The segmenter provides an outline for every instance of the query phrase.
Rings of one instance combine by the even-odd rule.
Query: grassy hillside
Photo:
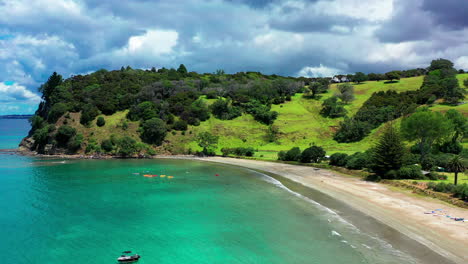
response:
[[[360,142],[350,143],[338,143],[333,140],[333,135],[343,118],[325,118],[320,115],[321,105],[324,100],[333,95],[336,90],[337,85],[333,84],[329,92],[325,94],[318,100],[304,98],[301,94],[295,94],[290,102],[272,106],[272,110],[279,113],[274,125],[278,127],[280,132],[277,142],[270,143],[266,139],[268,127],[257,122],[249,115],[243,115],[233,120],[225,121],[211,118],[197,127],[192,127],[183,135],[179,132],[175,135],[170,135],[166,138],[171,142],[167,147],[173,150],[177,148],[179,142],[183,142],[186,149],[199,150],[193,136],[205,130],[220,136],[218,150],[224,147],[253,147],[257,149],[256,157],[267,159],[276,159],[278,151],[289,149],[296,146],[306,148],[312,143],[322,146],[326,149],[327,153],[341,152],[352,153],[359,151],[364,151],[373,145],[379,134],[381,127],[376,129],[366,138]],[[423,76],[402,79],[396,83],[389,83],[373,81],[369,81],[355,86],[356,100],[345,107],[350,115],[354,114],[374,92],[390,90],[403,91],[419,89],[422,83]]]
[[[325,148],[328,154],[339,152],[352,153],[366,150],[374,144],[383,126],[373,130],[371,134],[360,142],[350,143],[338,143],[333,140],[333,135],[343,118],[324,118],[319,114],[322,102],[334,94],[337,89],[337,84],[332,84],[329,92],[322,95],[320,99],[306,99],[300,93],[292,97],[290,101],[277,105],[272,105],[272,110],[278,112],[278,118],[273,124],[278,128],[279,132],[276,142],[267,142],[268,126],[255,121],[251,115],[244,114],[232,120],[222,120],[212,117],[198,126],[189,126],[188,130],[183,132],[175,131],[168,133],[164,145],[158,148],[159,153],[185,153],[189,150],[200,150],[195,140],[196,135],[205,130],[219,136],[218,155],[222,147],[253,147],[259,151],[254,156],[264,159],[276,159],[279,151],[288,149],[297,146],[303,149],[314,143]],[[106,123],[103,127],[96,126],[96,120],[92,121],[89,127],[85,127],[79,123],[79,114],[72,114],[69,123],[85,136],[85,139],[91,139],[99,143],[113,134],[120,135],[128,135],[140,142],[138,131],[139,122],[132,122],[126,119],[127,111],[118,111],[112,115],[104,116]],[[354,115],[362,105],[374,92],[392,90],[400,92],[419,89],[422,83],[423,77],[404,78],[395,83],[388,83],[381,81],[368,81],[354,86],[356,99],[346,107],[349,116]],[[468,116],[468,104],[463,104],[458,106],[434,105],[431,110],[444,112],[453,108],[458,110]],[[462,81],[468,78],[468,74],[461,74],[457,76],[462,86]],[[211,104],[215,99],[204,99]],[[58,123],[64,123],[62,118]]]

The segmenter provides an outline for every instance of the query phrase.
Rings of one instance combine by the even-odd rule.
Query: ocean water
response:
[[[5,257],[3,263],[27,264],[34,263],[87,263],[91,264],[116,263],[116,259],[122,251],[129,250],[139,253],[142,257],[138,263],[311,263],[323,264],[346,263],[415,263],[414,259],[373,234],[357,228],[325,206],[291,191],[280,182],[266,175],[249,170],[226,165],[180,160],[77,160],[32,158],[4,153],[0,156],[0,224],[3,234],[0,244],[0,255]],[[27,132],[27,120],[1,120],[0,148],[14,148]],[[145,174],[158,175],[158,177],[144,177]]]
[[[30,128],[30,125],[27,119],[0,119],[0,149],[12,149],[17,148],[22,139],[27,135]]]

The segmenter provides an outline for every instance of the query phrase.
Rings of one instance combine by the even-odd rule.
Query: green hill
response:
[[[279,151],[295,147],[306,148],[312,144],[322,146],[329,154],[337,152],[352,153],[366,150],[374,144],[383,125],[373,129],[369,135],[360,141],[351,143],[339,143],[332,138],[344,118],[327,118],[320,115],[323,101],[337,93],[337,84],[331,84],[328,90],[314,99],[304,96],[304,83],[310,83],[321,80],[263,75],[259,73],[239,73],[234,75],[218,74],[203,74],[180,72],[174,70],[150,71],[123,69],[119,71],[101,71],[85,76],[77,76],[57,83],[53,93],[46,95],[48,85],[52,83],[51,78],[43,87],[45,101],[36,113],[41,123],[35,127],[33,122],[32,138],[36,140],[26,147],[40,152],[52,148],[67,148],[57,137],[58,129],[63,126],[68,126],[75,130],[69,137],[68,146],[73,145],[77,148],[73,151],[79,154],[99,152],[103,141],[127,136],[136,141],[138,149],[160,154],[186,154],[201,150],[196,140],[197,135],[206,131],[219,137],[216,153],[221,154],[221,148],[252,147],[257,151],[254,157],[264,159],[276,159]],[[374,93],[391,90],[399,92],[415,91],[421,88],[424,76],[417,77],[403,78],[396,82],[368,81],[354,85],[355,99],[344,107],[352,117]],[[139,103],[145,100],[152,101],[156,112],[151,114],[167,123],[167,134],[160,146],[143,143],[141,137],[142,119],[131,117]],[[217,100],[208,98],[229,98],[232,110],[237,107],[240,115],[230,120],[222,120],[209,113],[206,120],[195,115],[201,110],[193,106],[198,101],[204,112]],[[277,117],[271,126],[256,120],[248,105],[253,98],[261,104],[253,110],[265,108],[268,113],[277,112]],[[438,100],[430,109],[443,112],[449,109],[457,109],[467,116],[468,112],[466,104],[454,106],[437,104]],[[180,120],[188,125],[186,131],[178,131],[175,125]],[[468,79],[468,74],[458,74],[457,78],[463,87],[463,80]],[[273,143],[269,135],[272,128],[276,130],[276,137]],[[100,116],[106,121],[102,127],[95,123]],[[42,147],[37,141],[42,140]]]

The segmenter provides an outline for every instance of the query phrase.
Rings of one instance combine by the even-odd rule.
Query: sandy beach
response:
[[[455,263],[468,263],[468,222],[457,222],[443,215],[431,214],[424,214],[437,209],[442,209],[444,214],[449,214],[450,216],[468,218],[468,210],[456,207],[429,197],[421,197],[408,193],[391,190],[387,185],[364,181],[354,177],[348,177],[332,171],[310,167],[262,161],[217,157],[198,158],[194,157],[178,157],[199,160],[229,164],[248,168],[274,174],[319,191],[332,197],[396,230],[423,245],[447,259]],[[177,158],[172,155],[166,158]]]

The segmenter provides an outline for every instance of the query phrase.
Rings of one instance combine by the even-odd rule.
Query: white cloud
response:
[[[468,56],[462,56],[458,58],[457,58],[454,63],[456,68],[459,69],[461,69],[468,70]]]
[[[36,94],[28,90],[27,90],[25,86],[19,85],[16,83],[11,84],[13,85],[6,85],[4,82],[0,83],[0,101],[7,102],[18,101],[22,102],[27,101],[27,102],[36,103],[40,102],[41,98]]]
[[[321,64],[320,63],[319,67],[312,67],[308,66],[304,67],[299,71],[297,75],[299,76],[308,77],[332,77],[335,75],[342,73],[342,70],[341,70],[334,68],[325,66]]]
[[[179,34],[175,31],[153,30],[148,30],[145,34],[137,36],[133,36],[129,38],[127,46],[124,50],[130,54],[143,53],[149,54],[157,56],[173,52],[173,48],[177,45]]]
[[[287,52],[293,50],[301,50],[303,46],[304,42],[304,38],[301,34],[276,31],[270,31],[269,33],[257,36],[253,39],[253,43],[259,48],[268,50],[274,53],[281,53]]]

